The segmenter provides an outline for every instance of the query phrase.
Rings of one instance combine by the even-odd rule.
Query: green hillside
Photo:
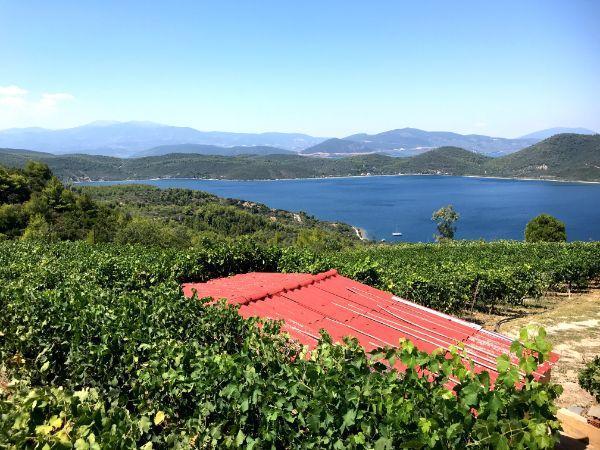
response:
[[[366,144],[345,139],[332,138],[301,151],[301,153],[306,154],[328,153],[329,154],[362,153],[372,153],[376,151]]]
[[[138,152],[134,156],[138,157],[149,156],[156,156],[177,153],[190,153],[208,155],[234,156],[239,155],[260,155],[283,154],[295,154],[295,152],[270,146],[244,146],[224,147],[213,145],[191,144],[175,144],[173,145],[162,145]]]
[[[480,173],[481,166],[493,158],[456,147],[441,147],[410,158],[403,158],[403,162],[402,171],[409,173],[434,173],[458,175],[467,175]]]
[[[167,155],[124,159],[103,156],[85,155],[65,155],[57,156],[44,154],[36,159],[49,165],[61,179],[71,181],[90,179],[95,180],[112,180],[187,177],[196,178],[251,179],[267,179],[359,175],[367,173],[387,174],[400,172],[402,160],[382,155],[368,155],[339,159],[317,158],[294,155],[271,155],[265,156],[245,155],[229,157],[224,156],[189,154],[171,154]],[[0,164],[15,166],[22,166],[33,157],[0,150]]]
[[[433,174],[520,177],[552,179],[600,181],[600,135],[563,134],[554,136],[511,155],[493,158],[456,147],[441,147],[412,157],[396,158],[380,154],[357,155],[344,158],[320,158],[289,154],[224,156],[181,153],[125,159],[112,157],[88,155],[58,155],[9,149],[0,149],[0,164],[22,168],[28,160],[34,159],[48,164],[56,175],[67,181],[94,180],[123,180],[159,178],[267,179],[310,178],[340,176],[410,174]]]
[[[55,157],[53,154],[22,149],[0,148],[0,165],[11,167],[24,167],[27,161],[31,160],[42,161],[49,160]]]
[[[23,169],[6,169],[0,165],[0,240],[9,239],[84,240],[97,243],[104,242],[135,243],[166,247],[185,248],[207,241],[217,242],[237,239],[241,237],[252,238],[258,242],[287,245],[295,244],[313,248],[337,248],[351,246],[359,241],[354,229],[347,224],[320,221],[302,212],[295,213],[270,208],[262,204],[222,198],[204,192],[181,189],[160,190],[154,187],[133,185],[77,188],[64,186],[50,171],[46,165],[29,161]]]
[[[139,158],[122,159],[104,156],[82,155],[57,156],[48,154],[41,154],[33,156],[23,153],[0,150],[0,164],[20,167],[33,158],[49,165],[60,178],[67,181],[96,180],[115,180],[161,178],[266,179],[308,178],[334,176],[384,175],[410,173],[477,174],[478,165],[488,158],[465,150],[450,147],[433,150],[424,154],[410,158],[396,158],[380,154],[363,155],[337,159],[309,157],[296,155],[277,155],[259,156],[255,155],[225,156],[190,154],[172,154]]]
[[[117,186],[89,186],[76,188],[76,191],[85,194],[98,203],[125,212],[130,215],[143,217],[184,227],[194,233],[203,233],[204,237],[216,239],[233,238],[245,236],[263,242],[283,244],[308,244],[312,247],[326,241],[329,247],[351,246],[359,241],[352,226],[339,222],[328,222],[319,220],[303,212],[297,213],[271,208],[263,204],[235,199],[227,199],[201,191],[184,189],[160,189],[154,186],[140,185],[119,185]]]
[[[559,134],[520,151],[504,157],[488,161],[485,167],[488,173],[502,176],[515,177],[551,178],[594,181],[600,180],[600,135],[566,134]]]

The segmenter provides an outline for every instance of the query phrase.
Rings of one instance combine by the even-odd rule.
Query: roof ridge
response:
[[[299,289],[338,275],[338,271],[335,269],[331,269],[331,270],[313,275],[307,280],[300,282],[295,281],[284,285],[275,289],[260,291],[252,295],[247,296],[241,301],[236,303],[242,305],[246,305],[263,299],[269,296],[275,295],[279,293]]]

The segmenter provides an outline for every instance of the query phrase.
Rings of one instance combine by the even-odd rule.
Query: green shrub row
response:
[[[550,243],[528,243],[509,241],[483,242],[465,242],[458,241],[441,244],[409,244],[372,246],[334,253],[317,255],[295,249],[284,249],[279,265],[281,269],[288,271],[317,271],[335,267],[342,273],[412,300],[444,311],[455,312],[476,308],[487,310],[501,304],[519,304],[526,298],[536,298],[549,290],[565,290],[586,288],[589,282],[600,275],[600,242]]]
[[[488,309],[501,304],[518,304],[526,297],[535,298],[552,289],[581,289],[600,274],[600,243],[543,243],[529,244],[518,242],[461,242],[446,244],[414,244],[368,247],[341,252],[317,254],[306,249],[267,247],[244,239],[231,244],[220,243],[187,250],[119,246],[106,244],[91,246],[84,243],[29,244],[4,242],[0,254],[0,275],[9,279],[21,277],[46,286],[53,286],[63,282],[72,272],[91,277],[103,286],[117,285],[124,289],[144,288],[162,281],[182,282],[189,281],[205,281],[211,278],[252,271],[317,272],[337,268],[342,274],[434,308],[450,312],[459,312],[472,308]],[[21,257],[37,264],[38,271],[24,273],[17,268]],[[53,255],[62,254],[59,264]]]

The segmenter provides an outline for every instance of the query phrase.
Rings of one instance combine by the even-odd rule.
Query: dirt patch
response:
[[[557,402],[559,407],[580,406],[586,409],[594,403],[594,398],[578,386],[578,374],[582,367],[600,353],[600,289],[595,288],[587,292],[569,295],[557,293],[548,295],[541,299],[527,302],[523,307],[509,308],[492,315],[476,313],[469,318],[482,324],[485,328],[498,331],[512,337],[517,337],[520,329],[529,324],[542,325],[546,330],[550,341],[554,347],[554,351],[560,354],[560,358],[552,371],[552,381],[561,384],[565,390]]]
[[[584,330],[587,328],[591,328],[596,327],[600,324],[600,320],[596,319],[588,320],[577,322],[563,323],[553,326],[546,328],[546,332],[553,333],[561,331],[574,330]]]

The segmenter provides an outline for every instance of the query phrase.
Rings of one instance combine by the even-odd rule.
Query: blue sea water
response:
[[[548,213],[566,222],[568,240],[600,240],[600,184],[570,183],[441,176],[373,176],[369,177],[256,181],[237,181],[182,179],[81,183],[96,184],[144,183],[164,188],[186,188],[206,191],[221,196],[260,202],[274,208],[305,212],[324,220],[345,222],[366,230],[370,239],[393,241],[428,242],[433,240],[435,225],[431,220],[432,211],[451,203],[461,216],[457,224],[457,238],[470,239],[522,239],[526,223],[539,213]],[[403,232],[400,238],[391,237],[394,231]]]

